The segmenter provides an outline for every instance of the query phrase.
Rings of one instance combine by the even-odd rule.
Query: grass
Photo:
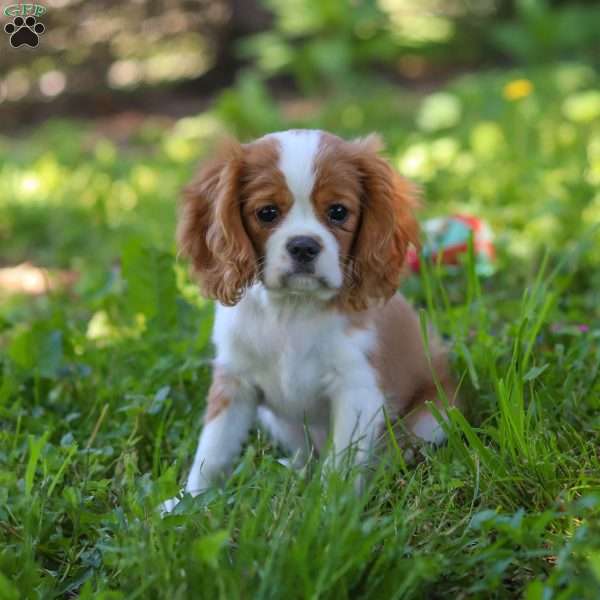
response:
[[[0,598],[456,598],[597,599],[600,595],[600,318],[599,241],[600,125],[596,119],[598,75],[586,65],[570,64],[526,72],[481,74],[458,80],[442,92],[403,104],[397,90],[377,87],[369,98],[333,97],[293,126],[317,125],[353,136],[378,127],[386,137],[391,158],[401,170],[422,184],[429,203],[423,217],[465,210],[487,218],[496,233],[498,256],[495,275],[479,279],[472,258],[454,272],[434,264],[406,281],[402,289],[453,344],[453,363],[465,402],[464,414],[454,410],[448,428],[449,443],[435,452],[423,447],[421,463],[408,469],[392,454],[364,497],[356,499],[351,483],[336,474],[323,486],[316,463],[302,476],[279,465],[278,452],[260,433],[252,438],[227,484],[196,499],[185,498],[178,513],[161,520],[154,507],[179,489],[194,452],[210,372],[212,305],[199,298],[182,265],[174,259],[173,233],[177,192],[212,139],[225,125],[242,135],[252,135],[253,109],[266,116],[265,106],[245,105],[234,88],[211,112],[167,126],[149,118],[122,146],[90,124],[51,122],[16,141],[0,139],[0,239],[5,263],[23,261],[80,272],[76,289],[33,298],[3,294],[0,313]],[[506,98],[506,83],[526,77],[534,86],[525,98]]]

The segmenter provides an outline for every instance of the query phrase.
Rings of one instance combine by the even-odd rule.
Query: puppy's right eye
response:
[[[276,206],[272,205],[268,205],[259,209],[256,213],[257,217],[261,222],[266,223],[271,223],[276,220],[279,215],[279,210]]]

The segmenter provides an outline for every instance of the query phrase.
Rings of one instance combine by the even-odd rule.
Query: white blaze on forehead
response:
[[[319,148],[321,136],[321,132],[317,130],[291,130],[283,132],[274,133],[267,137],[274,137],[279,143],[279,160],[278,167],[285,177],[286,183],[295,200],[301,202],[309,200],[315,181],[314,160]]]

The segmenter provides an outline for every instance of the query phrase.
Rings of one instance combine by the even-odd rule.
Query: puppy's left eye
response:
[[[331,222],[335,224],[341,224],[345,222],[348,216],[348,209],[341,204],[334,204],[329,207],[327,213],[328,217]]]

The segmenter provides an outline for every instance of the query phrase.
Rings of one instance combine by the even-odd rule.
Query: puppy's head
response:
[[[350,142],[320,131],[299,130],[272,134],[245,145],[232,141],[224,145],[215,159],[203,167],[186,190],[178,231],[178,239],[182,252],[191,259],[205,295],[229,306],[237,303],[247,287],[259,279],[272,293],[336,301],[343,309],[365,309],[372,301],[391,297],[398,285],[408,244],[417,243],[418,227],[413,212],[415,201],[411,186],[397,174],[378,153],[382,145],[376,135]]]

